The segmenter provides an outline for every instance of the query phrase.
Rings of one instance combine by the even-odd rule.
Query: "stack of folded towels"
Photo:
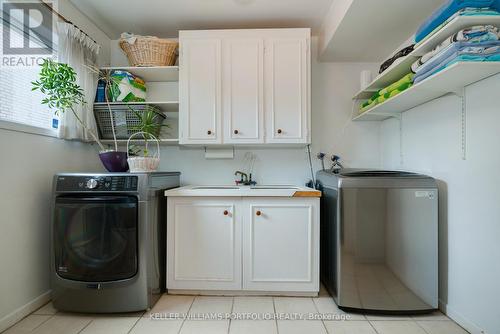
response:
[[[445,4],[436,10],[418,29],[415,36],[415,41],[418,45],[425,39],[431,36],[450,21],[459,16],[490,15],[500,15],[500,0],[448,0]]]
[[[367,101],[360,105],[360,111],[364,112],[383,102],[397,95],[415,84],[420,82],[457,62],[464,61],[500,61],[500,33],[498,28],[490,25],[485,25],[481,26],[475,26],[464,29],[449,37],[441,43],[433,50],[424,55],[411,65],[411,72],[396,82],[381,90],[376,93]]]
[[[377,92],[367,101],[360,105],[360,113],[364,112],[374,107],[375,106],[388,100],[399,94],[409,88],[413,85],[414,73],[409,73],[402,78],[396,82],[382,89]]]
[[[500,53],[499,28],[489,25],[477,26],[464,29],[449,37],[434,49],[423,56],[414,63],[411,68],[415,74],[414,83],[420,82],[453,64],[460,61],[500,61]]]
[[[500,61],[500,35],[499,28],[491,25],[480,25],[464,29],[446,39],[434,49],[417,60],[411,67],[411,72],[396,82],[377,92],[367,101],[359,106],[362,113],[387,100],[399,94],[407,89],[457,62],[466,61]],[[459,16],[500,16],[500,0],[448,0],[445,4],[435,11],[420,27],[415,36],[415,47],[437,32],[452,20]],[[412,44],[387,61],[381,66],[380,73],[385,70],[399,58],[405,57],[408,53],[402,51],[412,51],[414,47]]]

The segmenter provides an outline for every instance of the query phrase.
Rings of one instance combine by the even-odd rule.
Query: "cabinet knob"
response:
[[[277,132],[278,134],[282,134],[283,130],[282,132],[282,129],[278,129]]]
[[[210,130],[208,130],[207,133],[208,135],[212,135],[212,131]]]
[[[226,216],[230,213],[226,210],[224,210],[223,214]]]
[[[237,130],[232,131],[235,133],[233,134],[238,134],[240,132]]]
[[[262,213],[259,209],[257,212],[256,210],[256,215],[259,216],[263,215],[262,214]]]

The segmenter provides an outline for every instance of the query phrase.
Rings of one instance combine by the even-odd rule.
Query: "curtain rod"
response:
[[[99,45],[93,38],[86,33],[80,28],[75,24],[66,18],[58,12],[49,4],[42,0],[39,0],[42,4],[46,6],[52,13],[56,15],[62,20],[67,23],[72,25],[79,30],[86,36],[90,39],[96,44]]]

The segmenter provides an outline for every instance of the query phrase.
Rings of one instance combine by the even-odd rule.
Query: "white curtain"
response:
[[[59,22],[57,26],[58,32],[58,61],[70,65],[75,71],[77,75],[77,82],[82,89],[87,103],[85,106],[78,106],[75,110],[86,126],[97,134],[97,129],[92,107],[95,98],[98,76],[91,68],[96,68],[97,55],[101,46],[97,44],[76,27],[69,23]],[[92,141],[92,137],[85,130],[77,120],[70,110],[60,115],[60,124],[59,137],[65,139],[87,141]]]

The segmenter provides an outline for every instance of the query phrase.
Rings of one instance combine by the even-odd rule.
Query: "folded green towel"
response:
[[[414,73],[409,73],[402,78],[396,82],[392,84],[381,90],[379,91],[380,95],[385,95],[383,94],[389,93],[397,89],[403,85],[408,83],[412,83],[415,75]]]
[[[373,102],[380,101],[380,97],[397,89],[401,86],[408,83],[412,83],[415,75],[414,73],[409,73],[402,78],[396,82],[382,89],[377,92],[368,100],[361,104],[360,109],[364,109],[368,106],[373,104]],[[382,102],[377,102],[380,103]]]
[[[382,103],[390,99],[411,87],[413,84],[413,72],[412,74],[407,75],[395,83],[383,89],[375,94],[371,99],[360,105],[360,112],[362,113],[372,108],[377,105]],[[398,84],[396,87],[396,83]],[[389,92],[389,88],[391,89]]]

